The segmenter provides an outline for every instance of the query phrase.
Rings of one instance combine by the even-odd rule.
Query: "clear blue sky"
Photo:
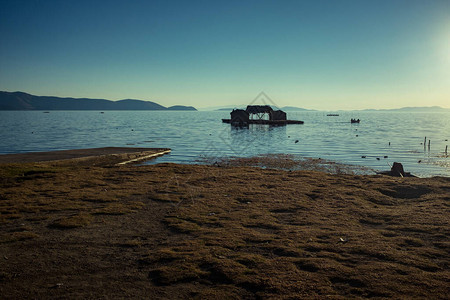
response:
[[[264,91],[280,106],[290,105],[315,109],[349,109],[439,105],[450,108],[450,0],[328,1],[101,1],[66,0],[46,1],[0,0],[0,90],[26,92],[39,95],[103,98],[114,100],[131,98],[154,101],[166,106],[178,104],[200,107],[249,103],[259,92]]]

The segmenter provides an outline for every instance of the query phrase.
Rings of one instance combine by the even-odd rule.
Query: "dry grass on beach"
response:
[[[318,158],[300,157],[290,154],[263,154],[258,156],[248,157],[205,157],[197,162],[223,167],[260,167],[266,169],[272,169],[288,171],[296,171],[300,170],[305,171],[317,171],[335,174],[375,175],[376,171],[367,167],[352,165],[338,163],[324,159]]]
[[[247,167],[163,164],[147,166],[79,166],[72,164],[31,164],[0,165],[0,293],[3,298],[135,298],[160,299],[193,298],[204,299],[245,298],[422,298],[446,299],[450,291],[450,228],[449,224],[450,178],[397,178],[382,176],[335,175],[311,171],[285,171]]]

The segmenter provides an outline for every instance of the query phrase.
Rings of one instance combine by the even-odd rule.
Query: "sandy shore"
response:
[[[450,178],[397,178],[384,176],[336,175],[311,171],[285,171],[245,167],[163,164],[147,166],[117,166],[107,163],[94,165],[64,162],[0,164],[0,293],[3,298],[135,298],[158,299],[195,298],[201,299],[256,298],[419,298],[448,299],[450,270],[450,227],[449,220]]]

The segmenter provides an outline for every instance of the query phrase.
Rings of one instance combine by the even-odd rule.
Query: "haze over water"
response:
[[[339,117],[328,117],[326,112],[288,112],[288,119],[304,120],[306,124],[275,127],[264,125],[252,125],[247,129],[234,128],[227,124],[222,123],[220,119],[229,117],[229,111],[179,112],[155,111],[108,111],[102,114],[97,111],[53,111],[46,113],[39,111],[0,111],[0,125],[3,129],[0,133],[0,154],[102,147],[135,147],[172,148],[172,153],[150,162],[198,163],[205,157],[250,157],[255,155],[276,153],[293,154],[299,157],[321,158],[342,163],[368,167],[377,170],[387,170],[394,161],[403,163],[405,170],[421,177],[440,176],[450,176],[450,158],[444,156],[445,146],[449,144],[450,136],[450,113],[358,112],[339,112]],[[431,142],[429,151],[423,144],[425,135]],[[350,124],[350,118],[361,118],[361,124]]]

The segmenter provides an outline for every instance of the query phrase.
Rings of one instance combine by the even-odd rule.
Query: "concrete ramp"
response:
[[[134,163],[143,160],[149,159],[169,153],[171,150],[167,148],[146,148],[124,147],[105,147],[103,148],[77,149],[73,150],[50,151],[46,152],[36,152],[13,154],[8,154],[0,155],[0,163],[21,163],[44,162],[74,160],[78,161],[91,160],[100,160],[107,161],[111,163],[119,164]]]

